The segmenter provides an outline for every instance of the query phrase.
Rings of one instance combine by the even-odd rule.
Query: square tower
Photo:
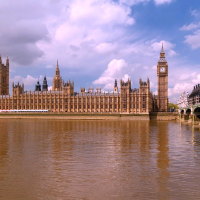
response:
[[[2,60],[0,56],[0,95],[9,95],[9,60],[7,57],[6,61],[6,65],[2,63]]]
[[[158,62],[157,68],[158,86],[158,97],[157,101],[158,111],[161,112],[167,112],[168,110],[168,64],[165,58],[165,52],[162,44],[162,48],[160,54],[160,58]]]

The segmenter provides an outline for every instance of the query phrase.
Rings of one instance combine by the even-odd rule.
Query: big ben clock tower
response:
[[[165,58],[165,52],[162,44],[162,48],[160,54],[160,58],[158,62],[157,68],[158,86],[158,100],[157,98],[158,111],[163,112],[167,112],[168,108],[168,64]]]

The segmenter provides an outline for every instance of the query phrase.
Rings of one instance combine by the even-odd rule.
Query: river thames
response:
[[[98,200],[147,200],[152,199],[167,200],[200,199],[200,192],[199,188],[200,178],[200,130],[176,122],[152,121],[116,121],[92,120],[68,121],[62,120],[14,119],[0,120],[0,200],[7,200]]]

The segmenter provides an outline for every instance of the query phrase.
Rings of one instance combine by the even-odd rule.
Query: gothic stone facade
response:
[[[8,95],[9,82],[1,82],[1,88],[7,88],[0,91],[1,96],[0,99],[0,110],[47,110],[51,112],[83,113],[106,113],[113,114],[111,113],[138,114],[149,114],[149,112],[160,109],[160,111],[167,111],[168,96],[166,91],[167,87],[168,68],[163,48],[162,48],[159,62],[158,63],[158,96],[153,96],[150,90],[150,82],[148,78],[144,83],[141,79],[139,82],[139,88],[135,89],[132,89],[130,80],[126,81],[121,80],[119,88],[115,80],[113,91],[109,93],[103,92],[99,89],[89,89],[87,92],[83,87],[79,93],[74,91],[74,83],[70,81],[64,82],[61,77],[58,63],[57,63],[55,75],[53,81],[53,85],[52,90],[48,91],[48,87],[46,78],[45,76],[42,87],[38,81],[35,87],[35,91],[24,91],[24,84],[13,84],[12,92],[12,96]],[[9,73],[6,73],[6,80],[5,80],[0,77],[1,80],[7,81],[9,77]],[[7,65],[9,71],[9,62]]]
[[[91,91],[87,92],[83,91],[79,93],[74,93],[72,83],[69,82],[63,86],[63,91],[43,91],[25,92],[23,86],[19,84],[13,85],[13,96],[2,96],[0,100],[0,110],[39,110],[43,109],[48,110],[52,112],[57,112],[96,113],[137,113],[141,114],[143,113],[148,114],[152,109],[152,101],[151,103],[152,96],[150,92],[150,86],[149,81],[145,82],[140,81],[140,85],[139,89],[131,90],[131,83],[129,79],[127,82],[121,81],[121,92],[104,93],[99,91],[93,92]]]

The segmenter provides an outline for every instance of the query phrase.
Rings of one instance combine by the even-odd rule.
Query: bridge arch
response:
[[[192,112],[190,108],[189,108],[185,110],[184,120],[185,118],[185,120],[189,120]]]
[[[192,111],[189,107],[186,111],[186,115],[190,115]]]
[[[180,112],[181,115],[184,115],[184,110],[183,108]]]
[[[194,110],[194,114],[199,120],[200,118],[200,107],[196,107]]]

